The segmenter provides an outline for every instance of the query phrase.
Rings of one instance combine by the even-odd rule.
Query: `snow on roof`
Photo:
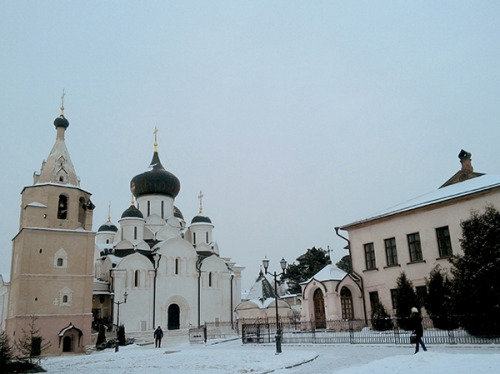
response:
[[[344,225],[343,229],[367,222],[420,208],[469,195],[495,188],[500,187],[500,175],[483,175],[462,182],[443,187],[429,193],[425,194],[369,216],[366,218]]]
[[[40,202],[36,201],[29,203],[25,206],[36,207],[46,208],[48,207],[44,204]]]
[[[110,260],[112,263],[113,264],[119,264],[122,260],[124,258],[120,257],[110,254],[107,255],[107,256]]]
[[[343,271],[336,266],[332,264],[328,264],[321,270],[308,280],[302,283],[303,284],[308,283],[312,280],[314,279],[321,282],[333,280],[339,281],[343,279],[347,274],[347,273]]]

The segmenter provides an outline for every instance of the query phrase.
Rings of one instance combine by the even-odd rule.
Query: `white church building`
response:
[[[126,300],[123,295],[127,294],[126,303],[120,304],[119,323],[124,325],[127,331],[148,331],[159,325],[168,330],[184,329],[199,326],[205,323],[235,322],[234,308],[241,302],[241,274],[243,267],[237,265],[228,258],[221,257],[218,246],[213,237],[214,226],[210,218],[203,215],[202,196],[200,192],[200,211],[187,226],[181,211],[174,205],[176,197],[180,190],[180,182],[176,176],[164,169],[160,161],[156,139],[150,170],[131,178],[130,187],[135,199],[123,213],[116,227],[109,220],[99,228],[96,237],[95,276],[93,306],[94,321],[118,323],[118,309],[113,305]]]

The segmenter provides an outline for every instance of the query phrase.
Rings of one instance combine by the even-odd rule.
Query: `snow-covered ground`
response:
[[[421,352],[414,356],[412,346],[350,345],[283,345],[281,354],[276,355],[274,345],[242,345],[240,339],[216,344],[192,345],[182,342],[172,342],[157,350],[151,345],[142,346],[132,345],[120,348],[119,352],[110,349],[88,355],[67,355],[43,359],[42,366],[50,373],[90,373],[94,374],[125,373],[201,373],[205,374],[238,373],[273,373],[282,374],[309,373],[322,374],[331,373],[350,374],[354,373],[387,374],[403,373],[407,374],[440,373],[466,374],[477,373],[496,374],[500,372],[500,346],[430,346],[428,352]]]

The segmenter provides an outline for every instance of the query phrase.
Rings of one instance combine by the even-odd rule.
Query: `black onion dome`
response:
[[[152,169],[136,176],[131,180],[130,185],[131,192],[136,198],[143,195],[154,194],[167,195],[173,198],[177,196],[180,190],[180,181],[175,175],[165,170],[160,161],[157,151],[155,151],[150,166]]]
[[[178,207],[174,206],[174,217],[184,220],[183,214],[182,213]]]
[[[54,125],[56,128],[61,127],[65,127],[63,128],[67,129],[69,125],[69,121],[65,118],[63,114],[62,114],[54,120]]]
[[[198,223],[212,223],[209,217],[203,216],[197,215],[199,216],[196,216],[192,219],[191,224]]]
[[[131,205],[128,209],[124,211],[121,217],[122,218],[139,218],[143,219],[144,218],[142,213],[141,213],[139,209],[138,209],[133,205]]]
[[[115,225],[108,221],[109,222],[107,222],[99,227],[98,232],[117,232],[118,230],[118,229]]]

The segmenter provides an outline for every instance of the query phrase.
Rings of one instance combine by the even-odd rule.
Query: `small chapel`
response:
[[[12,341],[17,341],[21,334],[36,332],[36,339],[31,342],[33,352],[44,355],[55,355],[67,352],[84,352],[86,346],[94,343],[92,337],[99,325],[106,325],[111,329],[124,324],[127,333],[152,332],[159,324],[165,330],[178,330],[182,333],[206,323],[233,322],[235,318],[234,307],[241,302],[241,274],[244,268],[221,255],[213,234],[215,226],[209,217],[203,214],[202,195],[198,214],[187,225],[182,214],[175,204],[175,199],[180,190],[180,180],[162,166],[159,155],[156,129],[153,156],[149,169],[131,179],[130,186],[133,198],[115,226],[109,218],[96,232],[92,229],[94,206],[90,198],[92,194],[82,188],[65,143],[65,135],[70,123],[64,115],[64,93],[60,116],[55,119],[56,139],[48,157],[42,163],[40,171],[33,174],[33,185],[24,187],[21,193],[21,207],[19,231],[13,240],[10,282],[1,289],[7,290],[0,300],[8,305],[0,305],[0,317],[5,318],[5,332]]]

